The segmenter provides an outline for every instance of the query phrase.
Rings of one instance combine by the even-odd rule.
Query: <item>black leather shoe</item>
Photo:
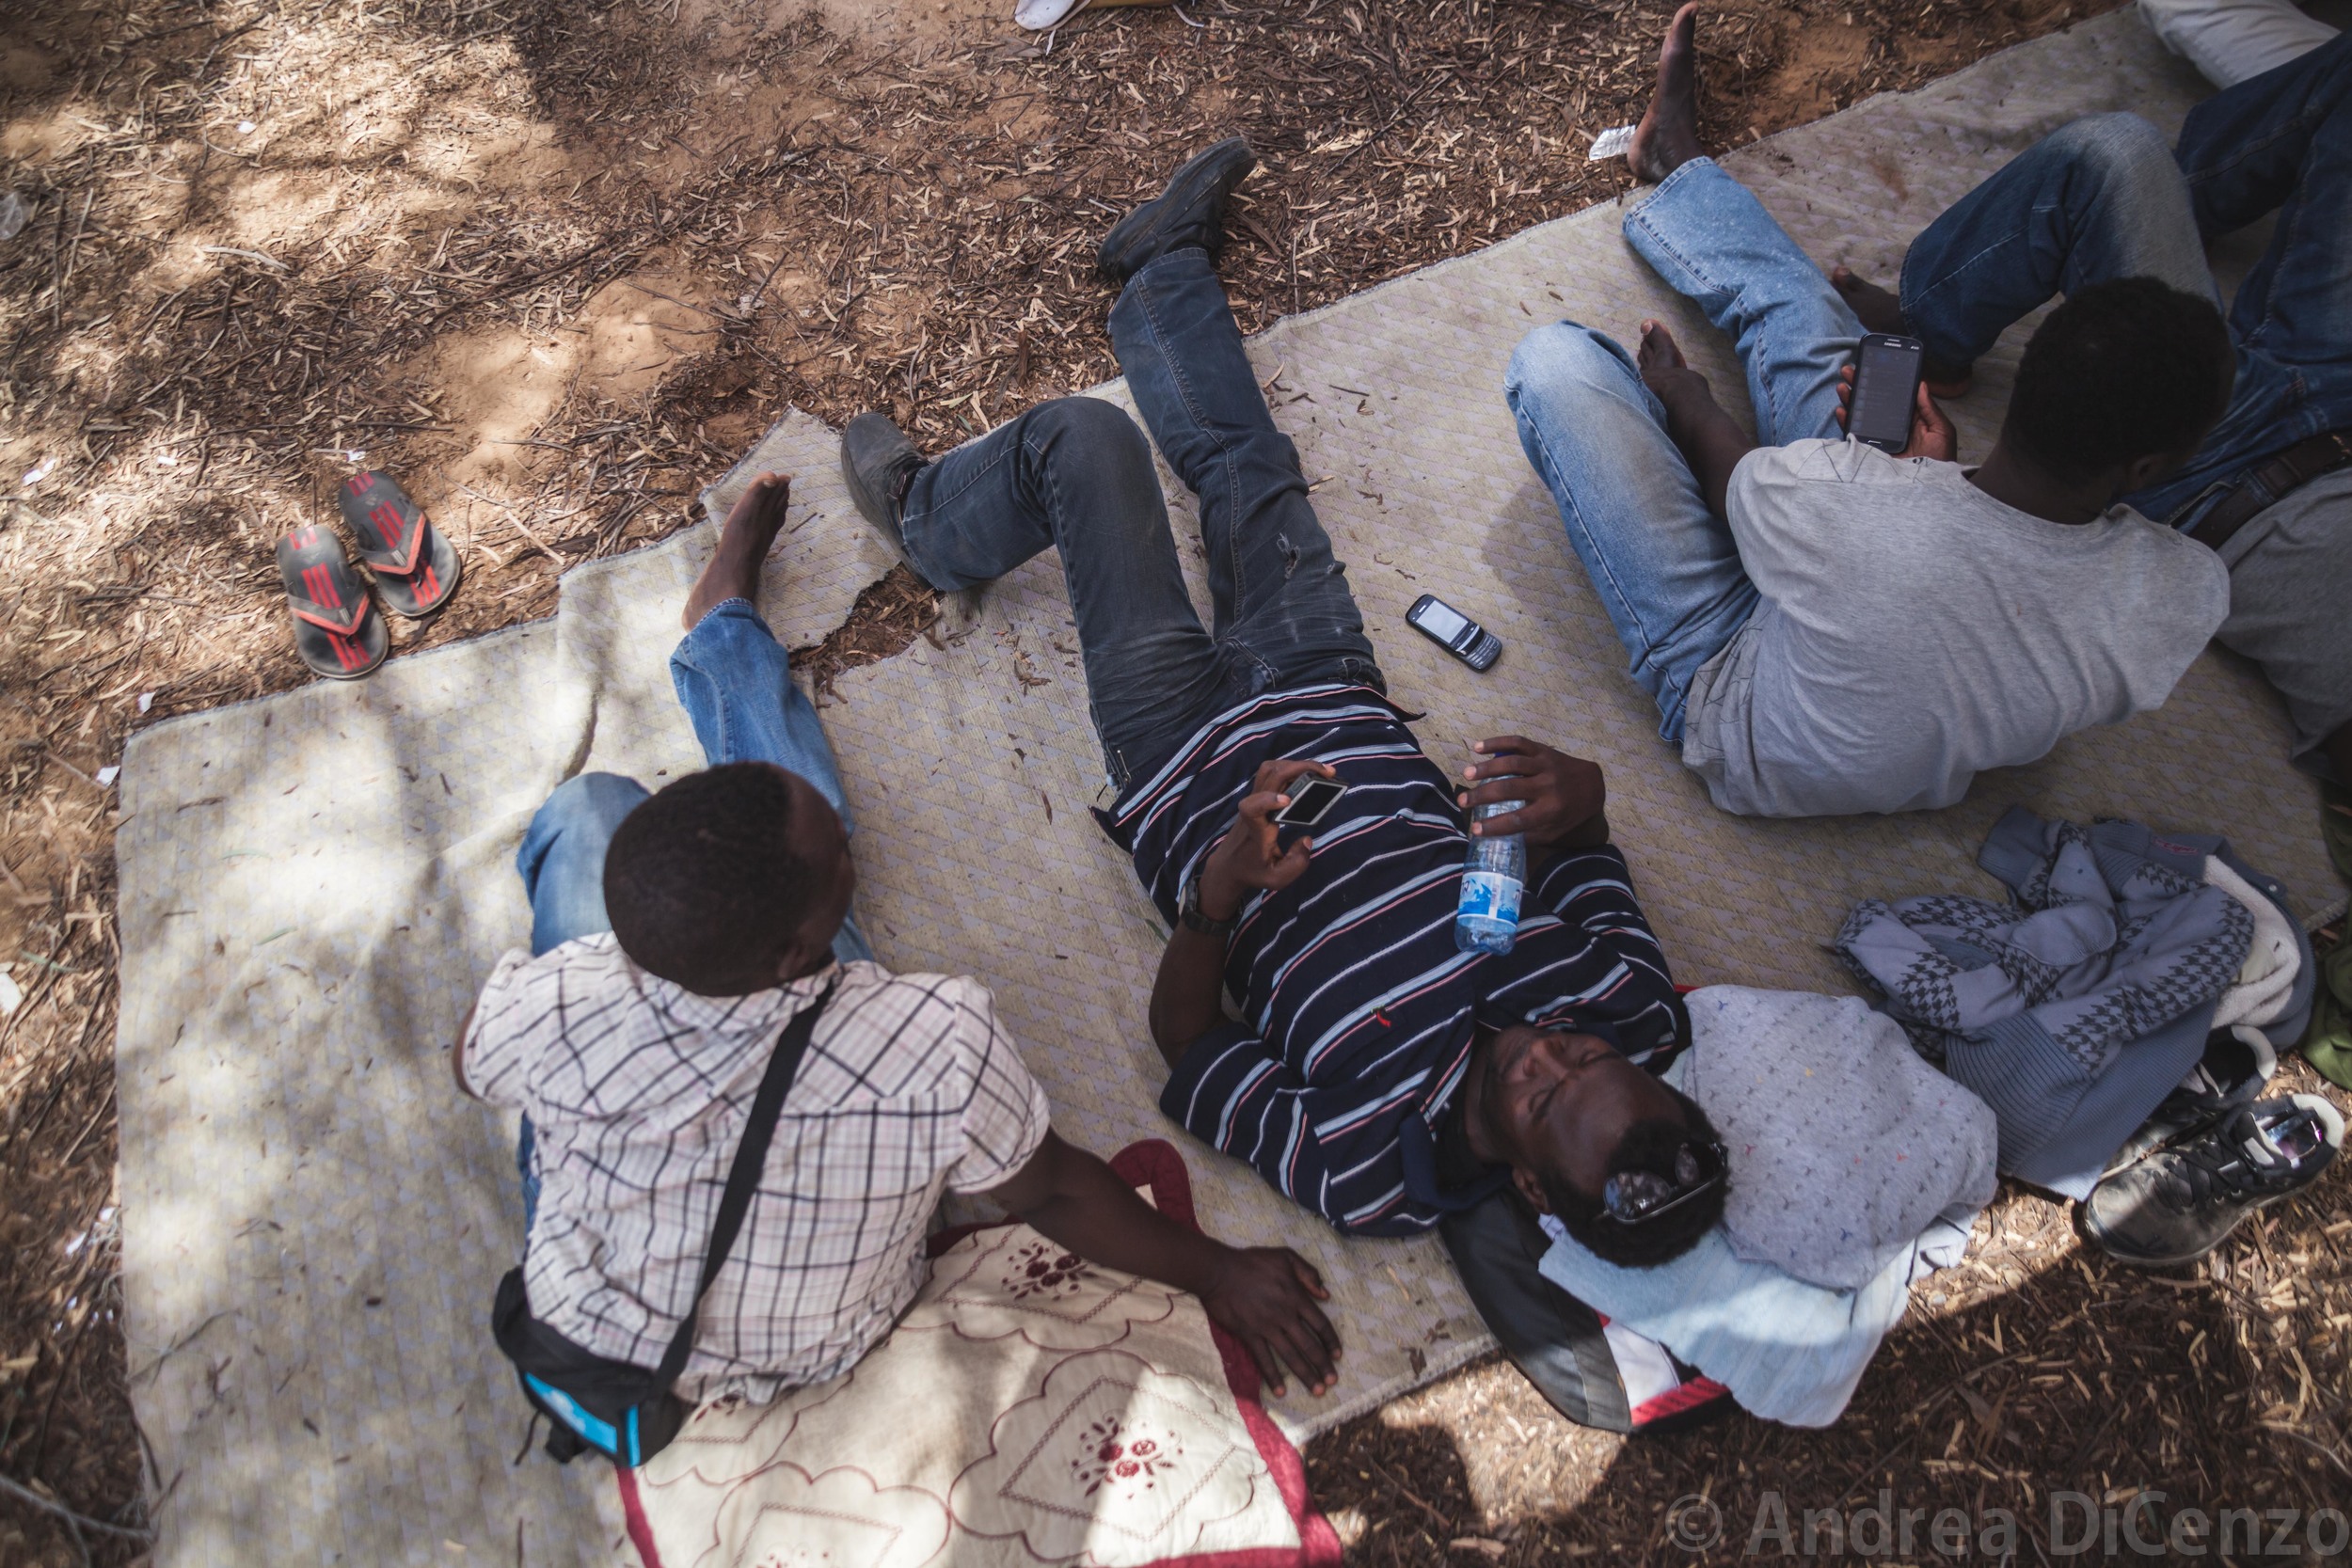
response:
[[[2313,1094],[2292,1094],[2236,1107],[2208,1127],[2161,1147],[2102,1179],[2077,1211],[2083,1233],[2114,1259],[2138,1268],[2169,1268],[2201,1259],[2258,1211],[2315,1182],[2332,1162],[2344,1140],[2344,1119],[2327,1100]]]
[[[901,524],[905,496],[914,479],[925,465],[918,451],[892,420],[880,412],[867,412],[853,418],[843,431],[841,445],[842,470],[848,489],[858,509],[904,557],[906,553]]]
[[[1258,158],[1244,137],[1234,136],[1218,142],[1191,157],[1173,174],[1161,195],[1135,209],[1117,223],[1098,247],[1098,271],[1108,281],[1122,284],[1136,271],[1160,255],[1188,246],[1201,246],[1215,261],[1225,245],[1224,208],[1232,190],[1257,166]]]

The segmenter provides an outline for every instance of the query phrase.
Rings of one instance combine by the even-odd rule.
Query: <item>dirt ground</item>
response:
[[[0,960],[24,999],[0,1023],[0,1476],[91,1521],[0,1496],[0,1563],[125,1562],[141,1556],[143,1448],[127,1402],[114,1201],[112,764],[141,723],[300,683],[270,549],[288,528],[334,516],[333,487],[357,464],[393,471],[467,555],[467,583],[437,622],[394,625],[395,656],[549,612],[564,567],[657,539],[692,521],[692,496],[789,403],[834,420],[879,405],[936,447],[1112,372],[1090,247],[1111,218],[1195,145],[1240,130],[1263,151],[1224,270],[1246,330],[1618,193],[1623,165],[1586,163],[1590,136],[1639,113],[1664,0],[1209,0],[1181,8],[1095,12],[1046,40],[1017,35],[1001,0],[56,0],[0,12],[0,180],[25,217],[0,250]],[[2048,1202],[2006,1198],[1980,1263],[1899,1330],[1837,1430],[1804,1434],[1738,1420],[1702,1433],[1628,1444],[1567,1428],[1505,1367],[1474,1368],[1313,1446],[1315,1485],[1363,1561],[1685,1556],[1667,1535],[1667,1504],[1704,1492],[1740,1544],[1766,1492],[1792,1510],[1860,1507],[1883,1487],[1903,1506],[2003,1506],[2045,1519],[2049,1489],[2303,1510],[2352,1494],[2344,1429],[2352,1208],[2341,1180],[2279,1211],[2209,1269],[2175,1279],[2120,1274],[2083,1255]],[[1720,0],[1703,23],[1708,139],[1723,148],[1933,76],[2101,8],[2057,0]],[[903,579],[812,657],[822,674],[904,645],[928,596]]]

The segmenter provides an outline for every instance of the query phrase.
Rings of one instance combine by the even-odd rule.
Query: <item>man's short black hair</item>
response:
[[[1605,1217],[1600,1196],[1580,1193],[1549,1172],[1542,1180],[1548,1202],[1568,1235],[1599,1259],[1625,1268],[1661,1265],[1687,1252],[1722,1219],[1728,1184],[1727,1180],[1652,1219],[1629,1226]],[[1675,1180],[1677,1155],[1687,1144],[1707,1144],[1721,1141],[1713,1125],[1694,1101],[1667,1085],[1682,1108],[1683,1121],[1651,1117],[1629,1126],[1608,1162],[1607,1175],[1645,1170]]]
[[[805,919],[818,894],[815,869],[792,849],[794,798],[788,775],[766,763],[733,763],[681,777],[624,816],[609,847],[602,878],[607,912],[622,950],[643,969],[700,994],[723,994],[778,960]]]
[[[2061,481],[2083,481],[2151,453],[2187,453],[2225,412],[2234,382],[2234,351],[2221,315],[2210,300],[2148,277],[2095,283],[2074,293],[2042,323],[2024,351],[2003,432],[2037,467]]]

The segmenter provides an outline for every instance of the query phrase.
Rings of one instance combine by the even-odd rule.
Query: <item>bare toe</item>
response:
[[[1641,336],[1637,350],[1637,360],[1644,371],[1684,368],[1686,362],[1677,341],[1664,325],[1653,319],[1643,322]]]

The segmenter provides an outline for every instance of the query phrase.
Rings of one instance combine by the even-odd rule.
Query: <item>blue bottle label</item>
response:
[[[1522,888],[1519,879],[1490,872],[1467,871],[1463,874],[1457,918],[1488,919],[1516,926],[1518,918]]]

